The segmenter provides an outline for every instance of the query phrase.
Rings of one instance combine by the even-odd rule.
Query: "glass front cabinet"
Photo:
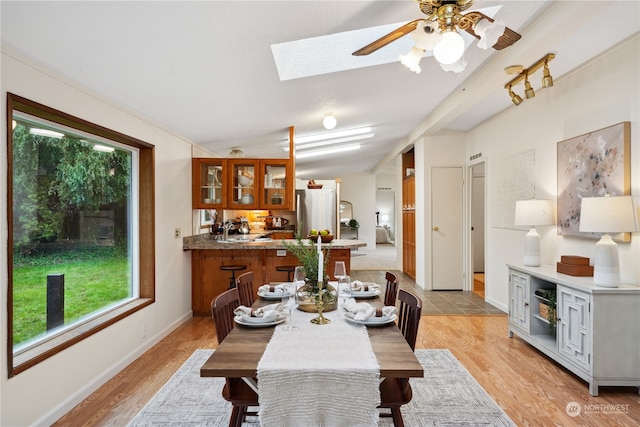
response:
[[[259,176],[261,179],[259,208],[275,210],[293,210],[292,189],[294,182],[291,171],[290,163],[288,159],[261,159],[259,163]]]
[[[294,210],[293,191],[294,181],[291,162],[287,159],[253,159],[235,158],[231,159],[213,158],[192,158],[193,177],[192,204],[194,209],[236,209],[249,210],[253,209],[276,210]]]
[[[258,174],[257,176],[259,161],[255,159],[228,159],[228,167],[229,173],[228,180],[230,185],[229,190],[227,207],[233,209],[257,209],[259,204],[259,194],[257,190],[259,183]]]
[[[226,160],[213,158],[193,158],[192,163],[192,204],[194,209],[210,209],[221,208],[225,206],[226,202],[225,182],[226,176]]]

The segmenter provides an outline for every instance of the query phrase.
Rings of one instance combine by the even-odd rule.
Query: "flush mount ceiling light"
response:
[[[372,130],[371,126],[351,129],[297,137],[294,140],[296,149],[295,156],[298,159],[326,155],[359,149],[361,144],[354,144],[344,145],[345,142],[352,142],[372,138],[375,134]],[[284,151],[289,151],[289,147],[288,143],[282,145]],[[319,147],[327,147],[320,150],[312,150]]]
[[[326,115],[325,116],[323,120],[323,125],[325,129],[331,130],[335,128],[337,123],[337,121],[335,117],[330,113]]]
[[[478,47],[485,49],[492,47],[497,50],[507,47],[519,40],[521,36],[498,22],[478,11],[460,14],[473,5],[474,0],[416,0],[419,4],[421,11],[428,17],[409,22],[353,53],[356,56],[367,55],[410,33],[416,44],[407,55],[400,55],[399,61],[413,72],[420,73],[419,61],[427,51],[432,51],[435,58],[444,70],[458,73],[464,70],[466,64],[462,58],[466,46],[459,32],[464,31],[479,39]]]
[[[296,159],[300,159],[319,156],[326,155],[334,154],[343,152],[357,150],[361,148],[360,144],[353,144],[349,145],[345,145],[326,149],[320,150],[316,150],[301,152],[296,152]]]
[[[319,134],[309,135],[305,136],[295,137],[295,142],[296,146],[297,146],[311,142],[319,141],[328,140],[347,137],[356,135],[360,135],[364,134],[371,133],[372,129],[370,126],[345,130],[331,132],[327,132]]]
[[[236,147],[233,147],[230,152],[229,155],[230,157],[235,158],[240,158],[244,157],[244,153],[243,152],[240,148]]]
[[[505,84],[505,89],[507,89],[513,103],[517,106],[522,102],[522,98],[513,92],[512,87],[524,80],[525,90],[525,96],[528,100],[534,97],[535,93],[529,81],[529,76],[534,73],[539,69],[544,66],[542,82],[542,88],[553,87],[553,79],[548,68],[548,62],[555,58],[555,54],[549,53],[526,69],[519,65],[510,66],[504,69],[507,74],[518,74],[512,80]]]

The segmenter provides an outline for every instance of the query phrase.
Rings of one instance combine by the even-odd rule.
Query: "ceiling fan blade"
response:
[[[407,23],[378,39],[366,46],[352,53],[352,55],[357,56],[361,56],[368,55],[396,40],[415,30],[419,22],[423,21],[425,19],[419,19]]]
[[[492,47],[497,50],[501,50],[512,45],[520,39],[521,35],[507,27],[505,27],[504,33]],[[489,22],[493,23],[495,20],[477,11],[474,11],[464,15],[472,18],[476,23],[483,19],[487,19]],[[465,31],[478,39],[481,39],[474,31],[473,26],[469,26]]]

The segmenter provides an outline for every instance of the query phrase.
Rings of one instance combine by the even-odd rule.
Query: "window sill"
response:
[[[78,342],[94,334],[154,302],[153,298],[139,298],[122,305],[100,315],[95,318],[71,328],[61,334],[25,350],[13,355],[13,368],[9,374],[9,377],[19,373],[56,354]]]

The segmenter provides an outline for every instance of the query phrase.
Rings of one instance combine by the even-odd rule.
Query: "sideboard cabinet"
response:
[[[575,277],[555,272],[554,266],[526,267],[509,265],[509,338],[515,334],[576,375],[589,383],[589,394],[597,396],[599,386],[640,386],[640,287],[626,284],[613,289],[594,286],[593,277]],[[555,291],[557,320],[556,326],[548,320],[549,316],[542,312],[541,291]]]

